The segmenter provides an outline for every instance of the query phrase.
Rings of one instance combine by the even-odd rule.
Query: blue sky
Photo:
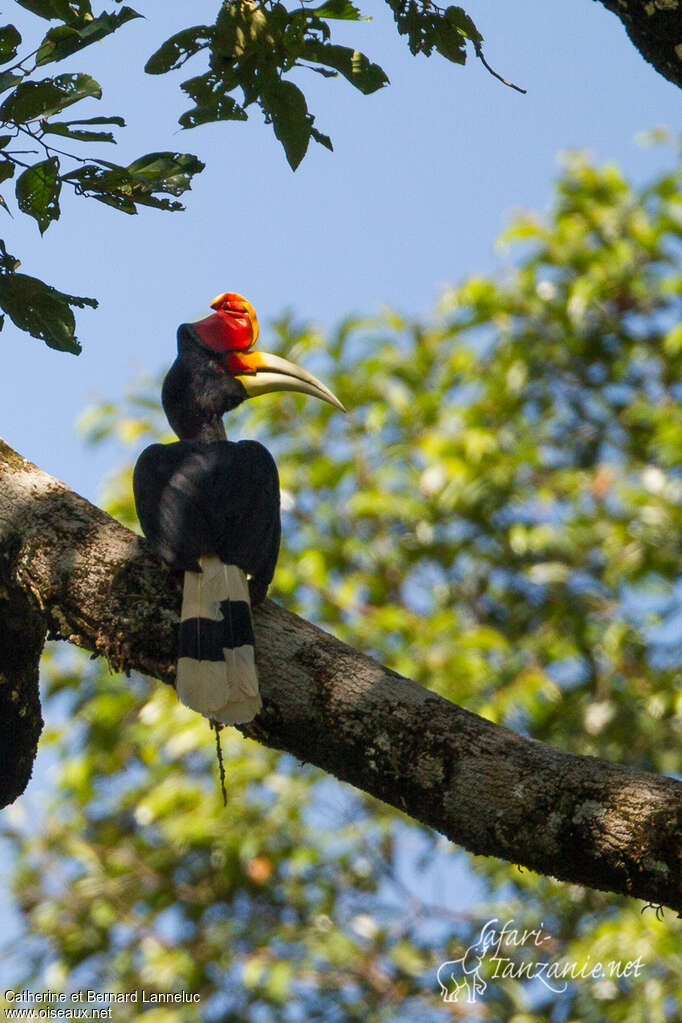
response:
[[[472,57],[464,69],[438,58],[412,58],[381,0],[369,0],[363,5],[372,22],[334,25],[337,39],[354,43],[385,68],[392,85],[366,98],[345,82],[299,72],[318,126],[334,138],[333,155],[315,144],[295,175],[258,111],[248,121],[180,131],[175,121],[187,105],[177,83],[203,70],[201,55],[173,76],[145,76],[143,63],[165,37],[187,24],[214,20],[217,0],[150,0],[137,5],[145,17],[62,64],[57,71],[87,70],[103,84],[104,99],[80,104],[78,116],[121,113],[128,122],[117,147],[100,145],[100,155],[123,162],[159,148],[195,152],[208,164],[186,197],[186,213],[145,212],[131,218],[93,201],[64,195],[62,217],[41,240],[35,223],[20,213],[3,225],[7,248],[22,259],[22,269],[72,293],[98,297],[100,309],[78,313],[78,333],[85,350],[80,357],[53,352],[7,323],[0,339],[5,355],[0,388],[0,434],[20,452],[91,499],[96,499],[99,482],[120,455],[113,448],[88,453],[73,429],[76,417],[95,396],[116,398],[137,371],[156,371],[174,358],[176,324],[203,315],[214,293],[239,290],[253,302],[262,324],[262,347],[267,350],[267,323],[287,307],[328,327],[350,311],[373,313],[387,302],[409,313],[428,312],[444,284],[500,264],[493,240],[516,208],[544,209],[550,201],[558,151],[589,147],[599,159],[614,159],[638,179],[653,173],[667,156],[659,150],[641,150],[634,141],[636,133],[661,123],[678,124],[680,92],[648,66],[630,44],[618,19],[591,0],[549,3],[534,0],[512,5],[475,0],[467,8],[486,38],[486,58],[498,72],[529,90],[524,97],[500,84]],[[11,3],[4,16],[17,22],[28,45],[46,24]]]

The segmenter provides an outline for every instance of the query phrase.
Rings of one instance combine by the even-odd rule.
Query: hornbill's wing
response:
[[[275,463],[266,448],[254,441],[202,443],[181,441],[167,445],[155,444],[147,448],[138,459],[133,476],[133,488],[138,516],[142,529],[161,557],[177,569],[199,571],[198,558],[205,554],[218,554],[224,563],[237,565],[253,577],[257,592],[264,594],[274,572],[280,542],[279,483]]]
[[[231,463],[229,480],[221,466],[215,474],[215,526],[220,530],[217,551],[224,562],[237,564],[253,578],[254,590],[253,598],[256,603],[263,599],[274,574],[281,538],[279,477],[274,459],[267,449],[256,441],[246,440],[233,444],[220,444],[215,447],[231,447]],[[228,515],[223,514],[225,506],[230,506]]]

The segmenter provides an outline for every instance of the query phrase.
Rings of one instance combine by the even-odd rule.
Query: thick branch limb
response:
[[[632,771],[596,758],[575,756],[523,737],[469,713],[378,664],[268,600],[256,613],[256,639],[265,710],[244,731],[253,738],[313,763],[438,830],[474,853],[497,856],[564,880],[634,896],[682,910],[682,784],[671,779]],[[5,586],[20,588],[46,627],[79,646],[105,654],[114,668],[139,670],[172,684],[174,669],[174,627],[180,607],[180,584],[140,538],[0,443],[0,568]]]
[[[677,0],[599,0],[603,5],[618,16],[623,23],[631,41],[645,59],[662,75],[679,87],[682,87],[682,4]]]

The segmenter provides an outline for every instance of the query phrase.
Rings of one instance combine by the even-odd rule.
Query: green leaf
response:
[[[69,126],[72,125],[97,124],[114,124],[124,128],[126,123],[122,117],[118,116],[95,116],[95,117],[84,119],[76,119],[63,122],[62,123]]]
[[[150,57],[145,66],[145,71],[149,74],[162,74],[180,67],[195,54],[210,45],[213,38],[213,28],[205,25],[198,25],[184,30],[167,39],[158,50]]]
[[[9,160],[4,161],[0,161],[0,184],[14,176],[15,169],[15,165]],[[0,195],[0,206],[11,215],[10,211],[4,196]],[[0,257],[0,267],[8,269],[4,255],[4,243],[0,243],[3,247],[3,257]],[[15,268],[19,265],[18,260],[15,265],[9,268]]]
[[[5,63],[17,56],[18,48],[21,42],[21,36],[14,25],[8,25],[0,28],[0,63]]]
[[[430,56],[434,49],[447,59],[463,65],[466,59],[466,51],[465,40],[470,30],[474,41],[478,34],[473,23],[464,13],[461,8],[453,7],[444,12],[427,5],[420,9],[413,3],[405,4],[403,0],[386,0],[393,11],[399,34],[407,35],[410,51],[415,55],[422,52],[425,56]]]
[[[246,111],[229,95],[223,78],[211,72],[198,76],[183,83],[181,88],[195,100],[196,106],[180,116],[179,122],[183,128],[191,128],[204,123],[223,120],[238,120],[243,121],[247,119]]]
[[[75,319],[71,306],[97,308],[97,300],[62,293],[38,279],[14,272],[0,273],[0,304],[18,328],[45,342],[50,348],[80,354],[81,348],[75,335]]]
[[[10,141],[15,137],[8,134],[6,135],[0,135],[0,149],[5,148]]]
[[[0,94],[23,80],[23,75],[14,73],[9,71],[0,73]]]
[[[120,211],[133,215],[137,213],[134,195],[136,185],[126,168],[100,160],[100,164],[87,164],[63,176],[63,180],[76,182],[76,193],[89,196]]]
[[[52,222],[60,217],[60,210],[58,201],[61,188],[59,177],[59,162],[57,158],[50,158],[27,169],[21,174],[16,183],[16,195],[18,204],[21,211],[33,217],[37,222],[42,235]]]
[[[444,23],[439,28],[435,36],[435,48],[440,55],[453,62],[463,65],[466,61],[466,49],[465,36],[462,35],[459,30]]]
[[[338,77],[338,72],[322,67],[312,67],[308,65],[297,64],[296,66],[305,67],[309,70],[313,71],[319,74],[324,77],[329,78],[333,78]]]
[[[15,164],[10,160],[2,160],[0,163],[0,183],[14,176],[15,169]]]
[[[59,17],[61,16],[55,12],[55,8],[51,0],[15,0],[19,5],[32,13],[49,20]]]
[[[190,180],[193,175],[202,171],[205,166],[195,155],[164,152],[155,152],[139,158],[129,165],[128,171],[131,175],[139,176],[145,180],[154,191],[161,191],[176,195],[180,195],[190,187]]]
[[[92,16],[89,0],[17,0],[20,6],[39,16],[49,20],[61,20],[68,24],[82,22],[88,17]]]
[[[179,195],[191,187],[191,177],[203,170],[204,164],[191,154],[157,152],[141,157],[126,168],[100,159],[97,164],[88,164],[63,176],[63,180],[75,182],[78,192],[129,214],[137,214],[137,204],[172,211],[182,210],[182,204],[158,197],[155,193]]]
[[[19,260],[13,255],[8,253],[5,246],[4,240],[0,239],[0,270],[10,273],[16,270],[21,264]]]
[[[287,49],[287,44],[291,45],[291,38],[285,41],[282,36],[283,31],[300,15],[306,18],[306,13],[303,9],[290,14],[282,5],[277,3],[270,7],[241,0],[241,2],[223,3],[216,21],[212,47],[215,55],[228,61],[240,61],[247,57],[254,57],[258,60],[264,54],[272,58],[275,39]]]
[[[271,118],[275,135],[283,145],[287,159],[293,170],[297,168],[306,153],[311,135],[312,117],[308,112],[305,97],[297,86],[287,81],[278,81],[269,86],[261,95],[261,101],[264,109]]]
[[[303,59],[325,65],[333,68],[364,94],[370,94],[388,84],[389,80],[382,68],[378,65],[370,62],[366,56],[359,51],[338,45],[321,43],[310,39],[305,41],[301,55]]]
[[[312,138],[320,144],[327,148],[329,151],[333,151],[333,146],[331,138],[325,134],[322,133],[314,127],[311,127],[310,132]]]
[[[450,25],[468,38],[476,45],[480,44],[484,38],[477,28],[472,20],[461,7],[449,6],[445,12],[445,18]]]
[[[130,7],[124,6],[119,13],[103,13],[96,18],[86,21],[83,26],[65,25],[50,29],[44,38],[36,57],[36,64],[40,66],[52,62],[59,61],[114,32],[124,24],[141,16]]]
[[[359,9],[352,3],[347,0],[328,0],[317,8],[306,9],[307,13],[314,15],[321,18],[332,19],[355,20],[372,20],[368,17],[363,17]]]
[[[114,136],[111,132],[105,132],[85,131],[73,129],[65,122],[44,122],[43,127],[43,133],[59,135],[77,141],[95,141],[116,143]]]
[[[0,119],[17,123],[25,123],[38,117],[47,117],[86,97],[101,98],[101,87],[90,75],[80,73],[62,75],[37,82],[24,82],[18,85],[14,91],[0,106]]]

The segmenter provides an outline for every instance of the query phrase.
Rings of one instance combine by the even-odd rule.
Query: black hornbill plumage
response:
[[[136,508],[143,531],[163,559],[185,574],[178,648],[177,693],[183,702],[211,719],[231,723],[251,720],[261,707],[255,668],[250,603],[263,600],[274,573],[280,543],[279,486],[276,465],[266,448],[254,441],[228,442],[221,417],[251,395],[290,389],[313,395],[342,409],[340,402],[324,385],[299,367],[279,357],[250,351],[258,338],[258,322],[251,304],[235,293],[223,293],[211,303],[214,313],[194,324],[182,324],[178,330],[178,355],[163,383],[162,405],[179,442],[152,445],[141,453],[132,476]]]

